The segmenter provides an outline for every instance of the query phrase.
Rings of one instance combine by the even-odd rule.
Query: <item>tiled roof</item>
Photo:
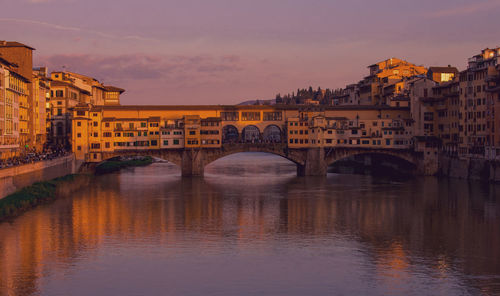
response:
[[[36,50],[35,49],[31,47],[21,43],[13,41],[1,41],[0,39],[0,47],[25,47],[32,50]]]

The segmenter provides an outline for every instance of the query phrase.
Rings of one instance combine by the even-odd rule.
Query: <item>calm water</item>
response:
[[[500,187],[457,181],[438,180],[433,178],[396,182],[365,176],[329,174],[327,178],[296,178],[294,164],[270,154],[238,154],[219,160],[207,167],[205,178],[182,179],[178,168],[170,164],[155,164],[149,167],[132,169],[95,179],[88,187],[52,204],[37,208],[9,223],[0,224],[0,295],[500,295]]]

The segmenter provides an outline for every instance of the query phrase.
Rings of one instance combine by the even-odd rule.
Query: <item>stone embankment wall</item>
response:
[[[67,156],[51,160],[38,162],[9,168],[0,169],[0,198],[2,198],[36,182],[46,181],[77,172],[78,166],[72,154]]]
[[[474,180],[478,180],[494,182],[500,182],[500,162],[496,161],[490,161],[483,159],[471,159],[451,158],[447,156],[439,156],[439,171],[440,175],[455,178]]]

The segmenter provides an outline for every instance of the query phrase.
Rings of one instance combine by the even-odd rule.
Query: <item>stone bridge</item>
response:
[[[134,156],[139,155],[156,157],[164,159],[177,165],[181,168],[183,176],[203,176],[205,166],[220,158],[233,154],[243,152],[263,152],[278,155],[291,161],[297,165],[297,174],[300,176],[322,176],[326,175],[328,166],[339,160],[358,155],[378,154],[390,156],[403,160],[415,167],[417,173],[421,175],[432,175],[436,173],[437,168],[429,167],[425,161],[423,153],[416,153],[411,150],[399,149],[378,149],[347,147],[323,148],[304,148],[300,149],[288,148],[285,143],[236,143],[232,144],[223,144],[221,148],[185,149],[124,150],[116,150],[113,152],[102,154],[102,159],[104,160],[119,156]]]

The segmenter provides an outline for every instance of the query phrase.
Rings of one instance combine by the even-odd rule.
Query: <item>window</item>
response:
[[[105,125],[105,127],[109,128],[110,127],[110,123],[108,122],[106,122]]]
[[[282,119],[282,112],[264,112],[263,119],[264,117],[264,121],[281,121]]]
[[[96,137],[98,137],[98,133],[96,132],[94,132],[93,136]]]
[[[104,132],[103,135],[103,137],[111,137],[112,135],[112,133],[110,132]]]
[[[81,125],[81,121],[77,121],[77,126],[80,127]]]
[[[85,111],[77,111],[77,116],[85,116]]]
[[[129,129],[134,129],[134,123],[129,123]]]
[[[179,145],[179,140],[178,139],[174,139],[173,142],[174,145]]]
[[[81,133],[77,133],[77,137],[80,138],[81,138]]]
[[[56,97],[63,97],[63,90],[56,90]]]
[[[196,131],[189,131],[189,135],[196,135]]]
[[[93,124],[94,127],[97,127],[98,126],[98,122],[94,121]]]
[[[105,148],[110,148],[110,142],[105,142]]]
[[[163,143],[163,145],[168,145],[168,140],[164,140]]]
[[[81,146],[77,146],[77,150],[80,151],[82,150],[82,147]]]
[[[157,146],[158,144],[157,140],[151,140],[151,146]]]
[[[445,82],[449,81],[453,79],[454,75],[453,73],[441,73],[441,82]]]
[[[245,121],[260,121],[260,112],[242,112],[242,120]]]
[[[237,112],[221,112],[221,119],[224,121],[238,121],[239,119],[239,113]]]
[[[62,116],[62,110],[63,109],[59,108],[57,110],[57,116]]]
[[[141,122],[141,126],[142,128],[147,127],[147,124],[145,122]]]
[[[100,149],[100,143],[92,143],[91,146],[92,149]]]
[[[434,113],[432,112],[424,112],[424,121],[433,121],[434,118],[433,117]]]

